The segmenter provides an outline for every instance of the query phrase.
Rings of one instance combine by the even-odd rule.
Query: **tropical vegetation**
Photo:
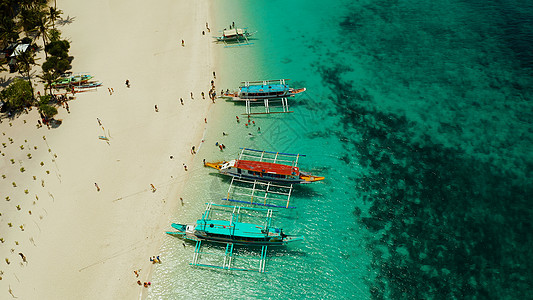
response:
[[[17,43],[31,44],[26,51],[18,53],[16,59],[16,68],[22,77],[14,80],[0,93],[0,98],[7,109],[16,110],[33,105],[38,106],[40,111],[49,118],[58,112],[54,107],[47,103],[38,102],[34,93],[32,79],[39,78],[46,85],[45,93],[52,93],[51,84],[72,67],[71,63],[73,58],[68,53],[70,46],[69,42],[61,39],[61,34],[56,28],[56,22],[63,12],[57,8],[55,2],[49,6],[49,0],[0,0],[0,49],[5,49],[9,46],[10,52]],[[43,49],[46,59],[41,63],[42,73],[38,74],[34,73],[33,67],[37,65],[36,53]],[[8,59],[0,57],[0,71],[7,69],[3,66],[9,63]],[[37,47],[36,40],[43,44],[42,48]]]

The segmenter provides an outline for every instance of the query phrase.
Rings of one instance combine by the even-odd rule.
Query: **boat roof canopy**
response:
[[[282,175],[299,175],[299,167],[293,167],[289,165],[285,165],[273,163],[265,162],[254,161],[244,160],[237,160],[235,166],[236,168],[248,170],[258,172],[275,174]]]
[[[234,36],[238,34],[240,35],[244,34],[245,31],[242,29],[237,28],[237,29],[224,30],[223,33],[224,36]]]
[[[233,236],[243,237],[258,238],[265,237],[270,230],[264,231],[264,227],[256,224],[236,222],[232,222],[225,220],[205,220],[201,219],[197,221],[197,229],[198,229],[214,234]],[[273,227],[274,231],[277,230]]]
[[[241,87],[241,92],[244,93],[264,93],[277,92],[281,92],[289,90],[289,86],[286,84],[272,84],[266,85],[260,84],[262,85],[255,85],[245,86]]]

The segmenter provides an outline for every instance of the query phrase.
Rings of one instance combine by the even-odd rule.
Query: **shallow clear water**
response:
[[[293,85],[307,87],[307,93],[289,101],[294,113],[253,117],[256,126],[245,127],[244,106],[219,101],[211,115],[209,128],[184,195],[185,205],[176,214],[176,221],[191,222],[200,217],[207,201],[221,203],[230,181],[200,166],[202,157],[208,160],[235,158],[241,147],[307,154],[300,164],[302,169],[326,176],[326,181],[295,188],[291,203],[298,208],[291,210],[278,210],[273,220],[287,232],[305,235],[305,242],[269,251],[266,274],[198,269],[189,266],[194,247],[170,236],[166,237],[162,252],[165,263],[156,267],[149,299],[214,298],[332,298],[339,299],[497,298],[528,299],[533,279],[531,258],[532,182],[533,107],[531,103],[533,54],[533,5],[526,1],[377,1],[250,1],[218,1],[216,29],[223,29],[233,21],[257,32],[252,46],[218,49],[224,69],[218,71],[217,89],[235,88],[243,80],[290,78]],[[218,140],[228,148],[222,153],[214,145]]]

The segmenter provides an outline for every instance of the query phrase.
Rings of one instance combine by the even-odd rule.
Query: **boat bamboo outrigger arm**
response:
[[[251,104],[259,101],[255,99],[246,99],[245,101],[246,107],[246,111],[244,115],[255,115],[264,114],[285,113],[291,113],[295,111],[289,111],[288,98],[284,97],[285,98],[277,99],[263,99],[264,106],[265,108],[265,112],[252,112]],[[282,111],[271,111],[270,109],[271,105],[269,105],[273,102],[278,102],[276,101],[280,101],[282,109]]]

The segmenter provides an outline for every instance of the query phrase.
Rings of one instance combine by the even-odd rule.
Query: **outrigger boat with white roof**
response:
[[[303,236],[286,235],[281,228],[272,227],[271,224],[273,211],[270,209],[248,208],[234,206],[220,205],[208,203],[206,209],[201,218],[197,220],[195,224],[181,224],[173,223],[172,226],[176,231],[168,231],[167,234],[196,242],[193,258],[191,265],[203,267],[208,267],[232,270],[240,270],[265,272],[266,255],[268,246],[282,246],[288,243],[303,240]],[[234,245],[241,246],[248,246],[261,247],[261,254],[259,259],[259,268],[253,269],[234,266]],[[226,249],[224,255],[206,252],[201,251],[204,242],[209,242],[221,244],[226,244]],[[258,217],[258,215],[266,212],[266,216],[262,224],[256,224],[241,221],[242,214],[246,214],[246,220],[251,220]],[[217,214],[227,214],[231,212],[231,217],[227,219],[220,218]],[[216,256],[223,256],[222,265],[217,261]],[[204,256],[208,256],[206,262],[200,260]],[[247,257],[248,262],[251,257]]]
[[[300,171],[297,165],[299,158],[306,155],[264,151],[252,149],[240,148],[242,149],[238,159],[227,162],[224,161],[212,163],[206,162],[204,166],[215,168],[222,174],[232,176],[232,180],[228,189],[227,196],[221,200],[271,207],[288,208],[296,208],[289,205],[293,184],[309,183],[324,180],[323,176],[315,176],[307,172]]]
[[[246,102],[246,115],[257,114],[282,113],[290,113],[288,103],[288,98],[304,92],[306,91],[306,88],[291,88],[288,83],[289,79],[280,79],[278,80],[252,81],[241,82],[238,92],[231,93],[228,91],[224,93],[219,97],[229,99],[232,101],[241,102]],[[265,113],[252,113],[251,106],[252,102],[258,102],[263,101],[265,108]],[[270,111],[271,103],[275,101],[280,101],[282,108],[281,112]]]
[[[256,32],[249,32],[247,28],[231,28],[228,30],[223,30],[222,35],[215,38],[217,42],[223,42],[227,47],[232,46],[227,43],[237,46],[247,45],[251,45],[248,38],[252,36]]]

